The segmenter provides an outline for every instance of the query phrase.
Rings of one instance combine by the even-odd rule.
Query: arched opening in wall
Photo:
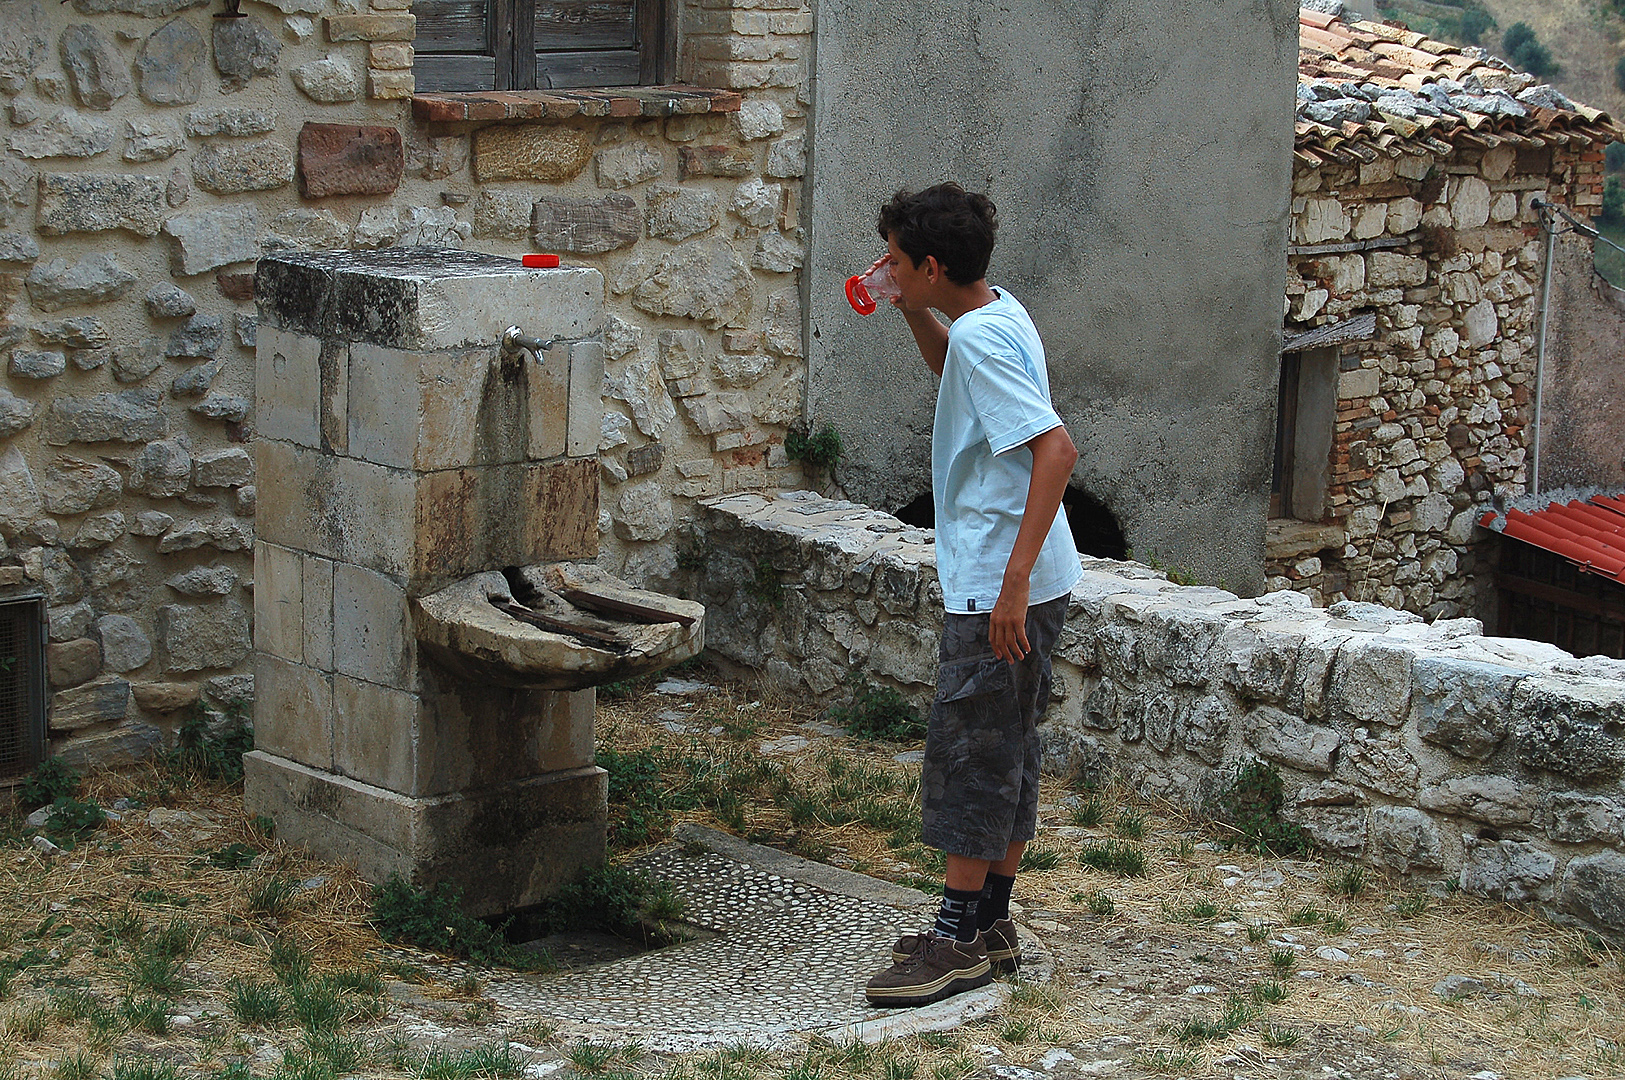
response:
[[[921,528],[935,528],[933,493],[926,491],[892,513],[906,524]]]
[[[1079,487],[1068,486],[1063,496],[1063,506],[1077,550],[1092,557],[1124,560],[1128,558],[1127,546],[1120,524],[1104,503]]]

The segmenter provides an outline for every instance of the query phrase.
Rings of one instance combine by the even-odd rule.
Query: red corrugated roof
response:
[[[1545,509],[1532,514],[1509,508],[1499,532],[1567,558],[1581,569],[1625,583],[1625,496],[1594,495],[1586,502],[1574,500],[1566,504],[1552,503]],[[1490,511],[1479,520],[1483,527],[1493,527],[1501,516]]]

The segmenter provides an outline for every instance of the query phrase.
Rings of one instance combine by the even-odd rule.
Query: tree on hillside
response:
[[[1535,32],[1527,23],[1519,21],[1508,28],[1503,37],[1503,45],[1507,60],[1517,67],[1539,77],[1548,77],[1556,74],[1559,69],[1548,48],[1539,42]]]
[[[1495,27],[1495,20],[1484,7],[1472,4],[1464,8],[1460,21],[1461,33],[1465,44],[1478,45],[1484,33]]]
[[[1613,142],[1607,146],[1605,153],[1605,167],[1608,172],[1619,172],[1625,169],[1625,143]]]
[[[1605,181],[1600,218],[1602,223],[1615,226],[1625,225],[1625,184],[1617,177],[1609,176]]]

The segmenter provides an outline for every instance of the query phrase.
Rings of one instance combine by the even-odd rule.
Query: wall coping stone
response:
[[[560,121],[576,118],[666,117],[671,115],[738,112],[744,99],[737,91],[670,85],[666,86],[573,89],[569,90],[518,90],[417,94],[412,97],[413,118],[425,122],[493,121],[528,122]]]

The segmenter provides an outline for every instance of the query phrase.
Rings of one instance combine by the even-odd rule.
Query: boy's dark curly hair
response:
[[[895,238],[898,247],[918,266],[928,256],[935,256],[951,281],[964,286],[985,278],[998,224],[996,206],[986,195],[968,192],[956,182],[944,182],[916,193],[900,190],[879,211],[877,226],[881,238]]]

